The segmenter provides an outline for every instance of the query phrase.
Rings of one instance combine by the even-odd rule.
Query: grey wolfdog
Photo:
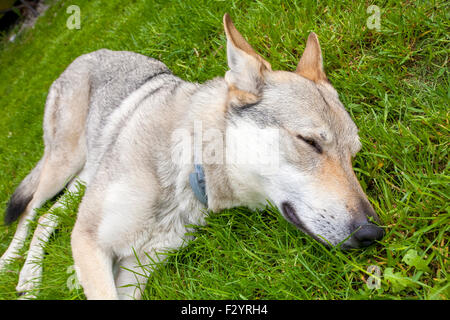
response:
[[[43,124],[45,148],[43,157],[11,196],[5,217],[5,224],[20,218],[12,243],[0,260],[0,268],[16,257],[29,231],[29,222],[35,215],[35,210],[66,187],[72,191],[77,181],[85,182],[86,188],[71,237],[72,251],[78,278],[88,299],[140,299],[149,274],[140,268],[153,260],[162,260],[158,252],[178,248],[186,242],[187,225],[204,224],[205,208],[215,211],[238,206],[254,208],[264,207],[268,200],[277,207],[285,218],[303,232],[328,245],[349,248],[365,247],[384,237],[384,230],[375,224],[379,220],[355,176],[351,160],[361,147],[356,126],[343,106],[323,70],[321,49],[316,35],[311,33],[295,72],[277,71],[250,46],[234,26],[226,13],[223,19],[227,42],[227,59],[229,69],[224,76],[200,84],[186,82],[172,74],[162,62],[136,53],[121,51],[100,50],[77,57],[51,86],[47,99]],[[34,297],[43,273],[39,262],[43,255],[43,245],[59,222],[51,209],[39,219],[25,264],[20,274],[17,290],[26,297]],[[265,154],[277,161],[238,161],[229,155],[230,146],[237,146],[235,154]],[[60,199],[53,207],[64,206]],[[267,146],[273,153],[264,153]]]

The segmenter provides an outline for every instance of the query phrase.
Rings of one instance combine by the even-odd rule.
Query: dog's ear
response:
[[[311,32],[308,37],[308,38],[304,52],[298,64],[295,72],[300,75],[306,78],[315,82],[327,81],[327,78],[323,69],[323,64],[321,48],[316,34],[313,32]]]
[[[230,94],[243,103],[252,103],[258,97],[261,86],[264,81],[264,72],[271,69],[271,65],[260,56],[254,50],[246,41],[236,28],[233,23],[229,15],[226,13],[223,18],[224,27],[227,39],[227,57],[228,65],[230,70],[226,72],[225,79],[230,89]]]

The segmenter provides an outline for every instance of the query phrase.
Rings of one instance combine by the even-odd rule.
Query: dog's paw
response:
[[[37,299],[37,297],[36,295],[31,293],[32,292],[18,292],[18,296],[20,296],[16,299],[19,300],[32,300]]]
[[[35,299],[39,288],[42,276],[42,268],[40,265],[32,263],[26,263],[20,272],[18,285],[16,286],[16,290],[19,295],[19,299]]]

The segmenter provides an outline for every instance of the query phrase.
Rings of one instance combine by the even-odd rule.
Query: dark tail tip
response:
[[[9,225],[13,222],[16,221],[25,210],[32,198],[32,195],[26,196],[25,196],[16,190],[16,191],[11,198],[8,204],[4,220],[5,225]]]

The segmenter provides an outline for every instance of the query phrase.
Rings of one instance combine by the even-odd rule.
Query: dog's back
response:
[[[161,62],[152,58],[130,52],[101,49],[97,51],[83,55],[74,60],[70,65],[52,85],[47,98],[44,119],[44,134],[45,152],[42,159],[16,190],[9,203],[5,217],[5,223],[9,224],[16,220],[24,212],[29,212],[31,208],[37,207],[60,191],[67,183],[73,177],[84,167],[89,149],[89,160],[94,163],[98,161],[107,146],[102,141],[109,141],[109,137],[105,137],[105,128],[111,122],[111,118],[124,99],[141,86],[162,74],[171,74],[168,68]],[[42,182],[40,178],[44,170],[56,172],[50,175],[49,183]],[[122,110],[116,113],[115,118],[120,118],[126,115],[130,110]],[[120,129],[116,126],[107,131],[110,136]],[[48,190],[39,191],[38,187]],[[58,179],[54,176],[58,171]],[[33,199],[34,204],[30,205]]]

